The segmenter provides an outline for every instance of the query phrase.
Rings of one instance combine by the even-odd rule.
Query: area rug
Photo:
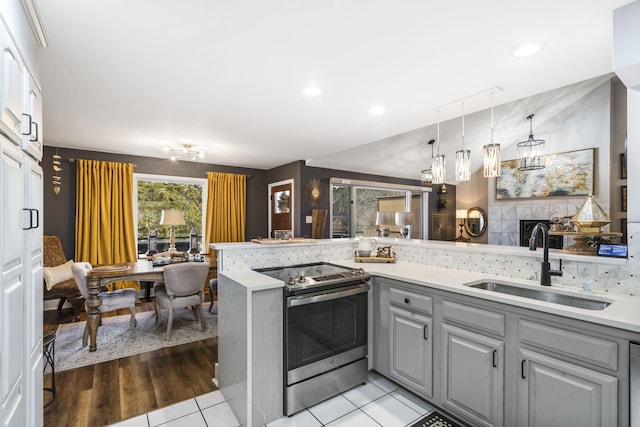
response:
[[[465,427],[464,425],[445,416],[437,411],[434,411],[422,419],[411,425],[411,427]]]
[[[57,372],[108,361],[137,354],[211,338],[217,336],[217,315],[208,313],[208,302],[203,307],[207,327],[206,333],[201,330],[200,322],[195,321],[192,311],[188,309],[175,309],[171,337],[169,341],[165,340],[168,311],[163,309],[161,326],[158,330],[155,325],[155,311],[136,313],[137,325],[132,332],[129,328],[130,315],[123,315],[103,318],[102,323],[98,330],[97,343],[97,352],[88,352],[89,346],[82,347],[82,337],[86,322],[79,322],[60,325],[56,333],[55,348],[55,367]]]

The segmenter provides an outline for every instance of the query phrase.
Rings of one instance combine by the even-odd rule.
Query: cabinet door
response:
[[[518,426],[574,426],[584,427],[609,426],[613,427],[617,425],[617,379],[599,372],[520,348],[519,350],[520,372],[518,391]]]
[[[22,143],[23,149],[39,162],[42,158],[43,149],[42,102],[41,92],[33,78],[29,76],[29,83],[26,102],[26,108],[24,118]]]
[[[0,25],[0,41],[2,48],[0,59],[0,131],[16,144],[20,145],[22,138],[21,126],[24,101],[24,69],[22,61],[14,44],[8,32]]]
[[[390,350],[391,376],[411,389],[428,397],[432,397],[432,319],[421,315],[390,306]]]
[[[25,340],[23,327],[25,323],[24,300],[25,282],[24,253],[24,233],[22,229],[24,222],[24,193],[23,154],[15,146],[2,142],[0,146],[0,237],[0,301],[0,401],[2,405],[2,425],[22,425],[24,410],[24,386]]]
[[[474,425],[485,426],[502,426],[504,417],[503,411],[504,397],[504,342],[443,323],[442,328],[442,378],[443,404],[444,408],[457,412],[470,419],[474,420]]]
[[[31,210],[27,227],[31,229],[24,231],[26,242],[25,246],[26,274],[30,285],[25,287],[25,308],[26,318],[24,335],[26,340],[26,349],[25,384],[30,392],[25,399],[27,421],[26,425],[40,426],[43,422],[43,406],[42,381],[43,375],[42,368],[42,347],[43,299],[42,272],[43,266],[42,237],[43,174],[42,169],[35,161],[25,156],[25,206]]]

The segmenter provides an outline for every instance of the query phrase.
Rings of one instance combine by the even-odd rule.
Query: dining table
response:
[[[158,265],[154,265],[151,259],[131,262],[103,265],[95,265],[87,277],[88,291],[88,295],[86,306],[88,317],[87,322],[89,329],[89,335],[90,339],[89,352],[97,351],[97,333],[100,322],[100,306],[102,302],[98,296],[101,291],[108,285],[115,282],[126,281],[145,281],[154,282],[163,279],[163,271],[165,266],[170,264]],[[217,266],[215,257],[205,256],[202,262],[210,264],[209,274],[215,274],[217,270]]]

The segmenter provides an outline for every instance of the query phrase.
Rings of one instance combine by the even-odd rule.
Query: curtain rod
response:
[[[68,161],[71,163],[75,163],[76,159],[74,158],[68,158]],[[133,166],[135,169],[138,165],[134,163]],[[127,163],[125,162],[116,162],[119,163]],[[97,161],[101,161],[103,160],[99,160]]]
[[[245,175],[247,179],[251,179],[252,177],[252,175],[248,174],[243,174],[235,173],[238,175]],[[206,173],[203,175],[207,176],[208,172],[204,172]],[[213,172],[217,172],[215,171],[210,171]]]

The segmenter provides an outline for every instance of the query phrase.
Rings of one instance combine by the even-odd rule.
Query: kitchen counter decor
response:
[[[358,251],[355,252],[354,260],[357,262],[383,263],[392,263],[397,261],[397,259],[394,252],[392,251],[391,246],[383,246],[385,247],[378,248],[376,256],[368,256],[363,257],[358,255]]]

